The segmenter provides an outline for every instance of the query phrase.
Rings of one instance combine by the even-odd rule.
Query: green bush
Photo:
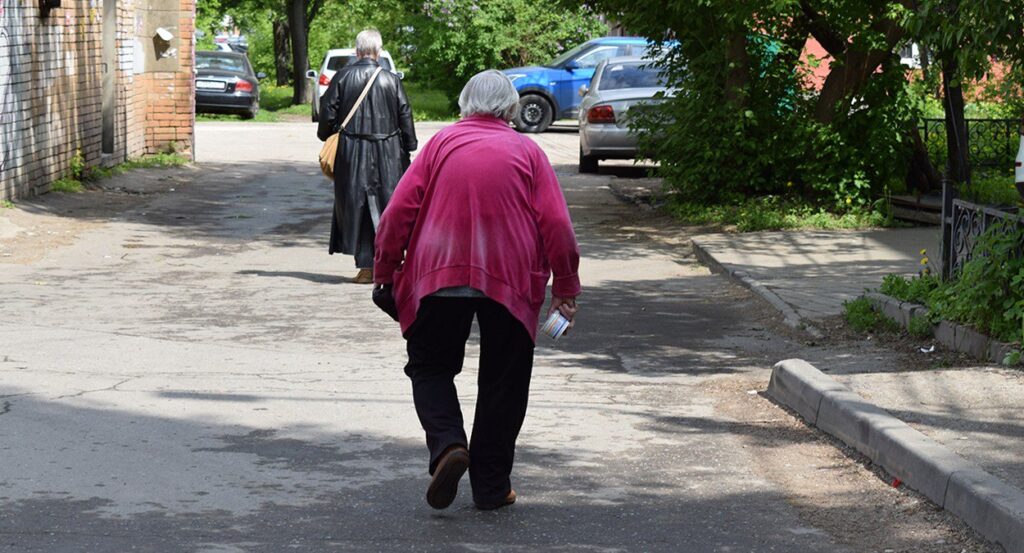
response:
[[[1014,342],[1024,340],[1024,259],[1021,250],[1024,239],[1024,229],[1007,223],[994,225],[977,240],[971,261],[966,262],[956,279],[935,289],[929,296],[929,306],[934,316],[972,326],[1004,342]]]
[[[864,298],[859,298],[855,300],[844,302],[844,319],[856,332],[869,332],[877,330],[895,330],[897,326],[895,322],[875,311],[870,301]]]
[[[1024,342],[1024,251],[1024,229],[1007,222],[992,227],[977,240],[972,259],[964,264],[956,279],[946,282],[931,274],[910,278],[898,275],[886,275],[880,287],[880,292],[900,300],[922,304],[929,308],[929,324],[943,319],[971,326],[1003,342]],[[925,322],[911,322],[911,333],[916,335],[925,331]]]
[[[933,291],[940,287],[941,281],[936,275],[926,275],[910,278],[900,275],[890,274],[885,276],[879,290],[883,294],[904,301],[922,304],[927,304]]]
[[[721,84],[729,80],[731,63],[727,38],[710,32],[699,35],[695,30],[667,49],[659,65],[675,95],[633,116],[633,128],[638,134],[642,150],[658,161],[667,184],[687,201],[708,204],[735,204],[756,196],[774,196],[803,201],[838,214],[871,208],[877,199],[902,189],[910,150],[904,131],[921,110],[913,100],[902,71],[888,67],[868,80],[855,105],[839,111],[828,125],[818,121],[817,96],[805,89],[810,66],[791,61],[800,58],[800,51],[790,42],[768,37],[773,31],[784,37],[785,29],[763,28],[764,35],[749,35],[744,43],[751,68],[739,98],[732,98]]]

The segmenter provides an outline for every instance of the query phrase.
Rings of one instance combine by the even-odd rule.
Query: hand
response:
[[[566,332],[574,327],[574,318],[578,310],[575,298],[564,298],[556,296],[552,296],[551,305],[548,312],[548,317],[557,310],[569,321],[569,326]]]

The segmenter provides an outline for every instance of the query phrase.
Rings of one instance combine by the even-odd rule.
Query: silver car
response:
[[[582,87],[579,92],[583,96],[579,113],[579,134],[580,140],[579,173],[593,173],[597,171],[599,161],[606,159],[634,159],[637,155],[637,137],[629,130],[629,111],[640,105],[658,102],[657,94],[670,95],[657,68],[650,66],[652,60],[638,57],[617,57],[600,62],[589,85]]]

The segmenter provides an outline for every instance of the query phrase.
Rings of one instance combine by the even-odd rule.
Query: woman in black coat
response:
[[[381,71],[363,101],[342,133],[334,169],[335,201],[330,240],[329,253],[353,254],[359,272],[352,282],[369,284],[373,282],[374,241],[376,225],[396,186],[409,163],[409,153],[417,148],[411,108],[399,77],[388,71]],[[365,30],[356,37],[357,61],[342,68],[334,76],[328,89],[321,98],[318,137],[323,141],[338,132],[341,125],[379,64],[378,59],[382,46],[381,35],[375,30]]]

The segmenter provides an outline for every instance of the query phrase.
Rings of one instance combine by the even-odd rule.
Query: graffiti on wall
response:
[[[3,172],[7,164],[10,148],[10,144],[7,119],[13,110],[11,89],[12,85],[12,70],[13,53],[11,40],[7,28],[7,21],[4,6],[0,3],[0,172]]]

